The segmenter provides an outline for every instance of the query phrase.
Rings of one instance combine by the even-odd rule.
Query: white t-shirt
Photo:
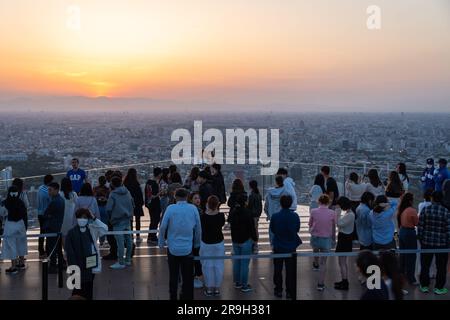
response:
[[[361,201],[361,197],[363,193],[367,191],[367,184],[365,183],[361,183],[357,184],[353,182],[347,181],[345,185],[347,198],[348,197],[351,201]]]

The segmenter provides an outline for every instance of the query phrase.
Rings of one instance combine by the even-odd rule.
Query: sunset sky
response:
[[[301,110],[313,106],[343,110],[380,111],[396,109],[403,111],[450,111],[450,1],[444,0],[335,0],[302,1],[298,0],[162,0],[0,0],[0,99],[43,96],[85,96],[136,97],[231,104],[237,107],[249,105],[285,105]],[[376,3],[381,9],[381,30],[368,30],[366,7]],[[68,23],[73,15],[67,10],[72,5],[80,7],[80,29]]]

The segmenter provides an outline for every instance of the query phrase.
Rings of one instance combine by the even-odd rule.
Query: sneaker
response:
[[[221,294],[220,290],[219,289],[215,289],[214,292],[214,296],[220,296]]]
[[[204,290],[204,295],[208,297],[210,297],[214,295],[214,292],[210,290]]]
[[[203,288],[203,283],[199,278],[195,278],[194,281],[194,288],[198,289]]]
[[[249,285],[245,285],[247,286],[243,286],[241,289],[241,292],[246,293],[253,291],[253,288]]]
[[[286,299],[288,300],[292,300],[292,297],[290,293],[286,292]]]
[[[429,288],[425,286],[424,287],[420,286],[419,285],[419,290],[423,293],[428,293],[429,292]]]
[[[17,274],[20,271],[15,267],[11,267],[5,270],[5,272],[6,274],[11,275]]]
[[[274,290],[274,296],[278,298],[282,298],[282,293],[283,292],[279,291]]]
[[[242,287],[242,285],[240,283],[236,282],[235,281],[234,288],[237,289],[241,289]]]
[[[17,269],[21,270],[25,270],[26,269],[26,265],[24,264],[18,264],[17,267]]]
[[[444,295],[448,293],[448,289],[447,288],[443,288],[441,289],[435,288],[434,291],[435,294],[440,295]]]
[[[320,291],[324,291],[325,287],[325,285],[323,284],[317,284],[317,290]]]
[[[125,266],[131,266],[132,265],[132,261],[130,259],[129,261],[125,261]]]
[[[125,264],[121,264],[118,262],[117,262],[109,267],[114,270],[120,270],[125,268],[126,267]]]
[[[142,242],[142,238],[141,237],[137,237],[136,239],[136,243],[141,243]]]
[[[319,264],[315,262],[313,262],[313,269],[311,270],[315,271],[319,271]]]

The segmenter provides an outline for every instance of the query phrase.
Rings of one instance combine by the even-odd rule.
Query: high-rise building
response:
[[[12,168],[13,167],[9,166],[4,169],[0,171],[0,192],[6,192],[9,186],[11,185],[12,181]]]

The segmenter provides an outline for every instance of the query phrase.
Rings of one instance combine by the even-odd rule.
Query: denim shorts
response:
[[[311,246],[314,250],[329,251],[331,250],[332,244],[332,240],[331,238],[321,237],[311,236],[310,241]]]

